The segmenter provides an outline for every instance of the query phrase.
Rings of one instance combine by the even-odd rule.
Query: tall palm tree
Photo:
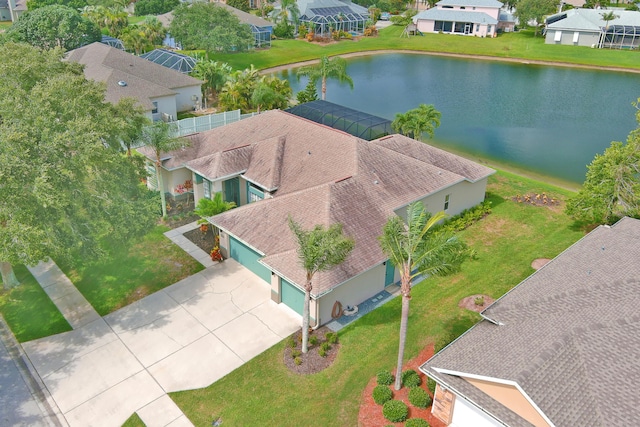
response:
[[[620,17],[613,12],[614,11],[608,11],[610,12],[601,13],[601,17],[604,22],[605,20],[605,28],[600,43],[599,48],[602,48],[606,40],[607,31],[608,31],[609,22],[618,18]],[[611,48],[611,42],[610,44],[609,48],[610,46]]]
[[[308,76],[312,81],[317,82],[319,78],[322,84],[321,89],[321,99],[326,100],[326,82],[328,78],[337,79],[340,83],[347,82],[353,90],[353,81],[346,71],[346,62],[343,58],[337,57],[333,59],[330,59],[326,56],[322,56],[318,64],[303,67],[298,70],[297,76]]]
[[[297,4],[297,0],[281,0],[280,3],[281,9],[279,17],[280,21],[288,22],[289,21],[293,22],[296,29],[299,21],[300,12],[299,8]]]
[[[103,17],[104,21],[104,25],[108,30],[109,34],[114,37],[119,37],[121,33],[128,25],[128,16],[126,12],[122,9],[118,9],[117,7],[111,7],[106,10]]]
[[[169,152],[188,145],[188,140],[174,136],[174,128],[171,124],[161,121],[159,121],[150,126],[146,127],[143,131],[140,142],[154,150],[155,160],[155,169],[161,198],[162,212],[163,217],[167,216],[166,199],[162,178],[161,165],[161,154]]]
[[[195,77],[204,81],[203,88],[204,95],[212,101],[233,72],[231,66],[226,63],[210,60],[202,60],[197,62],[191,74]]]
[[[424,132],[428,133],[430,138],[433,138],[435,128],[439,127],[441,114],[433,105],[420,104],[418,108],[410,110],[405,113],[397,113],[392,125],[393,130],[407,136],[420,140]]]
[[[144,32],[142,28],[138,26],[131,26],[133,27],[128,27],[122,30],[120,37],[127,50],[129,51],[133,50],[136,55],[140,55],[144,51],[150,46],[148,39]]]
[[[149,43],[156,45],[161,44],[167,32],[167,31],[157,17],[147,17],[139,26]]]
[[[417,276],[438,275],[445,275],[459,270],[462,263],[468,252],[467,245],[450,233],[436,229],[435,225],[445,217],[444,211],[432,216],[420,201],[408,205],[406,223],[398,216],[390,217],[383,229],[383,233],[379,238],[381,248],[390,261],[400,272],[401,282],[402,307],[395,389],[399,390],[401,386],[402,369],[407,331],[412,282]]]
[[[301,225],[289,217],[288,222],[298,244],[297,251],[300,265],[306,270],[305,293],[303,308],[302,339],[302,346],[301,351],[305,354],[308,350],[308,343],[310,312],[310,300],[313,287],[312,279],[315,273],[329,270],[343,262],[353,249],[355,242],[342,234],[342,224],[334,224],[327,228],[317,224],[312,230],[304,230]]]

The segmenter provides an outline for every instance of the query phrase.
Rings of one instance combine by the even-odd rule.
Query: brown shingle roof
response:
[[[122,97],[130,97],[135,99],[147,110],[154,108],[149,98],[174,95],[177,89],[202,84],[199,80],[99,42],[95,43],[70,51],[67,56],[67,60],[80,63],[85,65],[84,73],[88,79],[105,82],[107,86],[106,101],[117,103]],[[119,86],[118,81],[125,81],[127,86]]]
[[[635,390],[640,377],[637,361],[640,351],[640,220],[624,218],[612,227],[601,226],[590,233],[520,284],[484,311],[484,316],[502,324],[498,326],[485,320],[476,325],[451,345],[428,361],[421,368],[451,388],[455,389],[510,425],[519,426],[529,424],[459,377],[438,373],[436,368],[516,381],[557,427],[640,425],[640,401]]]

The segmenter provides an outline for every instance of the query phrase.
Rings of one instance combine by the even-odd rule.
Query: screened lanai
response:
[[[295,106],[288,109],[286,111],[303,118],[337,129],[366,140],[370,141],[392,133],[391,124],[389,120],[356,110],[326,101],[316,100]]]
[[[317,0],[307,1],[299,0],[298,3],[302,14],[299,18],[299,22],[307,27],[312,32],[323,37],[331,37],[331,31],[344,31],[356,35],[363,34],[369,16],[366,8],[350,2],[337,0]]]
[[[125,50],[125,48],[123,42],[119,39],[110,36],[104,35],[102,35],[101,43],[102,41],[102,43],[107,45],[121,50]]]
[[[607,29],[603,29],[601,47],[604,48],[633,49],[637,49],[640,45],[640,26],[624,25],[610,25]]]
[[[186,74],[190,73],[196,65],[197,61],[195,58],[165,49],[156,49],[154,50],[139,56],[141,57],[155,63],[180,72]]]

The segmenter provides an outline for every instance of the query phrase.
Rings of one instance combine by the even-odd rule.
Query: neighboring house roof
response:
[[[492,169],[403,136],[394,135],[368,142],[348,134],[276,109],[223,127],[189,136],[192,145],[167,154],[163,166],[170,169],[184,165],[210,179],[218,179],[241,173],[248,180],[269,191],[275,191],[274,197],[257,203],[251,203],[213,217],[210,221],[248,244],[265,255],[262,262],[292,282],[302,284],[305,280],[305,273],[298,265],[295,242],[287,224],[289,214],[307,229],[319,224],[342,223],[345,233],[355,239],[356,247],[345,263],[330,271],[315,275],[313,295],[317,296],[386,260],[377,242],[383,225],[396,209],[462,181],[475,182],[494,173]],[[153,152],[143,147],[140,152],[153,159]]]
[[[273,22],[268,21],[262,18],[243,11],[235,8],[224,3],[216,2],[215,5],[224,8],[230,12],[237,16],[241,23],[261,28],[264,27],[272,27],[274,26]],[[173,19],[173,12],[168,12],[157,17],[163,25],[163,26],[168,27]]]
[[[636,11],[617,10],[613,11],[617,18],[608,22],[608,23],[602,19],[602,14],[610,12],[610,10],[598,9],[570,9],[570,10],[549,16],[546,20],[547,24],[547,28],[556,30],[579,31],[592,31],[599,32],[607,26],[621,25],[640,26],[640,12]]]
[[[446,21],[465,22],[476,24],[481,24],[494,25],[498,23],[496,19],[483,12],[478,12],[455,9],[440,9],[432,8],[416,14],[413,18],[414,24],[420,20]]]
[[[518,385],[555,427],[640,425],[640,408],[637,397],[637,385],[640,380],[637,361],[640,354],[640,236],[640,220],[625,218],[612,226],[600,226],[566,250],[482,312],[483,320],[421,366],[422,370],[434,378],[446,388],[466,398],[509,426],[531,426],[528,422],[469,383],[464,377],[513,382]]]
[[[436,6],[442,7],[443,6],[452,6],[475,7],[496,8],[500,8],[504,5],[499,1],[495,0],[442,0],[438,2],[437,1]]]
[[[124,97],[130,97],[136,99],[147,111],[154,108],[151,99],[163,96],[175,95],[177,89],[202,84],[200,80],[196,79],[99,42],[95,43],[70,51],[67,56],[67,60],[83,64],[85,76],[89,79],[106,83],[106,98],[108,102],[116,103]]]

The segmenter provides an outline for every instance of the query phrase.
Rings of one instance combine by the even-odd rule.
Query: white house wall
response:
[[[196,85],[177,89],[173,89],[178,92],[175,103],[177,112],[190,111],[194,110],[196,103],[199,107],[202,98],[201,89],[201,85]],[[192,100],[192,96],[198,97],[196,101]]]
[[[545,37],[545,43],[548,44],[574,45],[587,47],[598,46],[600,41],[600,34],[598,33],[574,31],[572,30],[565,30],[547,29]],[[575,32],[579,32],[577,43],[574,43]],[[558,37],[557,33],[561,33]],[[555,40],[558,38],[559,36],[559,40]]]
[[[504,427],[503,423],[500,423],[464,399],[459,396],[456,396],[453,412],[452,421],[449,427]]]
[[[153,98],[149,98],[151,102],[157,102],[157,106],[158,114],[164,113],[170,115],[174,120],[177,118],[176,101],[176,95],[171,95],[169,96],[159,97]]]
[[[385,272],[385,265],[379,265],[353,278],[347,282],[325,295],[320,299],[320,324],[324,324],[332,320],[331,314],[336,301],[340,302],[343,308],[357,305],[384,290]]]
[[[187,181],[192,179],[192,172],[185,168],[181,168],[174,170],[165,175],[167,178],[165,182],[165,190],[175,196],[180,195],[176,192],[176,188],[179,184],[183,184]]]

